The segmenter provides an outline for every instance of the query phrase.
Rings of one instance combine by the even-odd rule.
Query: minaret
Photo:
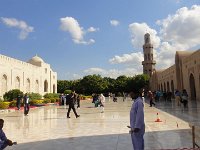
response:
[[[156,62],[153,57],[153,44],[151,43],[150,34],[148,33],[147,32],[144,36],[144,42],[145,42],[143,46],[144,60],[143,62],[142,60],[143,70],[143,74],[148,74],[151,78],[152,73],[155,69],[155,66]]]

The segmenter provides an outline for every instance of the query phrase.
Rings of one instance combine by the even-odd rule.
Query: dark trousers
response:
[[[67,117],[69,117],[71,109],[72,109],[76,117],[78,116],[75,108],[73,104],[69,104],[68,112],[67,113]]]
[[[20,101],[17,101],[17,105],[18,111],[20,109],[21,105]]]
[[[77,108],[80,108],[80,100],[77,100]]]
[[[0,150],[1,150],[5,149],[8,145],[7,141],[6,140],[0,148]]]
[[[24,104],[24,113],[26,116],[29,112],[29,104]]]
[[[155,104],[151,98],[150,102],[150,106],[154,105],[155,107]]]

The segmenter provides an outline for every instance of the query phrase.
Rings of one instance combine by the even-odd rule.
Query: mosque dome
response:
[[[36,56],[33,57],[27,62],[37,66],[41,66],[41,63],[44,63],[44,60],[40,57],[36,55]]]

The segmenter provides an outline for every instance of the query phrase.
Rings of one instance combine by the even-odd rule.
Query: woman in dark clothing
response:
[[[70,116],[70,113],[71,109],[72,109],[76,117],[77,118],[81,116],[79,115],[78,115],[74,106],[75,102],[75,97],[76,99],[75,92],[71,92],[71,94],[69,94],[66,98],[69,103],[69,106],[67,114],[67,118],[70,118],[69,114]]]
[[[181,97],[182,101],[181,101],[186,109],[188,102],[188,95],[186,90],[184,89],[182,92]]]

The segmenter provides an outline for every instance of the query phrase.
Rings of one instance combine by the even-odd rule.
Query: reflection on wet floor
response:
[[[72,111],[70,120],[66,118],[67,106],[47,106],[32,110],[30,110],[29,116],[24,116],[22,111],[18,111],[11,113],[0,114],[5,121],[4,128],[8,138],[18,142],[18,145],[6,149],[25,150],[80,150],[132,150],[131,138],[128,132],[127,124],[129,126],[129,113],[132,102],[131,99],[127,99],[124,103],[120,97],[117,103],[106,100],[105,111],[103,114],[100,108],[94,108],[91,101],[81,101],[81,109],[76,109],[81,116],[80,118],[76,118]],[[146,125],[145,142],[145,149],[163,149],[192,147],[192,137],[190,132],[191,130],[187,122],[192,122],[196,123],[200,121],[200,107],[199,103],[189,103],[189,108],[187,109],[175,106],[174,102],[157,102],[156,107],[149,107],[149,104],[145,103],[145,121]],[[158,116],[162,122],[155,122]]]

